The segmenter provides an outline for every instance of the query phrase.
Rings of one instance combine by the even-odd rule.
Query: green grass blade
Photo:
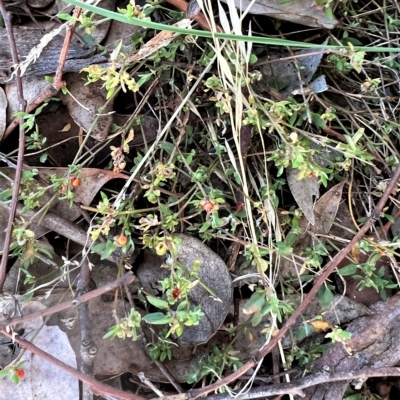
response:
[[[282,46],[287,46],[303,48],[323,49],[332,50],[337,50],[341,49],[350,50],[349,46],[343,46],[321,45],[310,43],[301,42],[282,39],[268,38],[255,36],[237,35],[222,33],[214,33],[207,31],[181,28],[174,26],[157,23],[136,18],[129,18],[121,14],[88,4],[78,0],[69,0],[68,3],[69,3],[105,17],[125,23],[143,27],[162,31],[166,31],[208,38],[212,38],[215,37],[220,39],[250,42],[258,44]],[[387,52],[391,53],[396,52],[400,52],[400,48],[374,47],[358,47],[354,46],[354,51],[377,52]]]

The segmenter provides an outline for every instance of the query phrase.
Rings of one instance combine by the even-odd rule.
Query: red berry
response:
[[[19,379],[22,379],[23,378],[25,374],[24,370],[20,369],[18,369],[15,371]]]
[[[171,293],[171,297],[175,299],[179,298],[179,297],[181,294],[181,290],[178,288],[174,288]]]

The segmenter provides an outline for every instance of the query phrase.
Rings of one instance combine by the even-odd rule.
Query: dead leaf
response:
[[[71,128],[71,124],[69,122],[68,124],[64,126],[62,130],[58,131],[59,132],[66,132],[70,131]]]
[[[112,45],[118,42],[122,39],[122,43],[124,46],[128,46],[132,44],[132,36],[136,33],[138,33],[144,29],[141,27],[114,20],[111,20],[111,25],[107,36],[103,44],[105,46],[109,46],[114,47]]]
[[[262,64],[264,60],[269,62],[261,66],[261,71],[265,79],[265,84],[274,89],[287,96],[300,89],[303,85],[299,78],[299,75],[305,83],[311,85],[312,79],[318,68],[324,53],[321,49],[314,48],[308,48],[293,53],[293,59],[280,60],[280,58],[290,57],[292,53],[284,52],[275,52],[267,57],[259,59],[258,64]],[[316,82],[315,88],[322,88],[323,82]],[[328,38],[322,44],[327,44]]]
[[[321,28],[332,29],[337,25],[338,20],[329,18],[325,13],[324,5],[316,5],[315,0],[296,0],[288,2],[282,2],[278,0],[256,0],[254,3],[250,0],[235,0],[235,6],[243,11],[247,9],[252,2],[252,5],[249,11],[252,14],[258,14],[267,15],[276,18],[308,26]],[[221,0],[226,3],[229,0]]]
[[[319,178],[313,176],[299,179],[298,176],[300,172],[298,169],[287,168],[286,171],[288,184],[292,194],[296,202],[306,218],[313,226],[315,224],[314,205],[315,201],[319,198],[319,189],[320,187]],[[326,167],[330,161],[337,157],[338,153],[335,151],[329,150],[318,144],[312,143],[310,147],[313,151],[312,158],[315,163],[322,167]],[[323,156],[320,156],[322,152]]]
[[[102,338],[115,323],[113,316],[113,302],[105,302],[100,298],[95,298],[89,302],[89,317],[91,328],[92,339],[98,349],[94,363],[94,375],[116,375],[128,372],[135,373],[144,372],[147,378],[155,382],[167,382],[166,378],[154,364],[144,351],[141,337],[136,342],[128,338],[124,340],[119,338],[109,339]],[[57,325],[66,333],[77,358],[77,364],[81,366],[81,359],[80,348],[81,344],[79,323],[76,308],[72,308],[53,316],[48,324]],[[178,382],[185,382],[187,375],[191,372],[191,367],[199,362],[203,353],[201,350],[199,355],[193,355],[179,348],[179,351],[183,357],[169,361],[163,363]],[[124,317],[126,312],[131,307],[124,301],[119,298],[116,309],[117,313],[120,318]],[[46,304],[54,304],[58,301],[59,295],[52,295],[49,299],[45,300]],[[108,269],[115,272],[115,267]],[[143,334],[139,328],[138,333]],[[72,325],[67,326],[68,322]]]
[[[315,204],[314,210],[315,218],[315,225],[311,225],[304,215],[298,224],[302,232],[296,239],[292,245],[293,251],[293,256],[281,257],[280,261],[279,270],[283,277],[287,278],[288,276],[296,277],[300,274],[304,273],[303,261],[300,257],[305,249],[308,247],[314,248],[319,241],[323,242],[325,238],[319,237],[318,241],[314,240],[313,234],[317,235],[320,234],[327,235],[329,232],[335,219],[338,208],[342,198],[343,185],[347,182],[343,181],[333,187],[320,198]]]
[[[107,94],[107,90],[101,87],[101,82],[92,83],[85,86],[85,80],[81,73],[70,73],[62,75],[66,83],[69,91],[73,95],[60,93],[60,98],[67,107],[74,121],[86,132],[91,131],[90,136],[99,141],[105,140],[108,134],[113,121],[113,99],[106,100]],[[105,108],[101,108],[108,102]],[[92,129],[92,125],[95,121],[95,125]],[[101,109],[101,114],[99,111]]]
[[[95,196],[106,183],[113,179],[122,179],[126,180],[130,177],[121,173],[115,173],[109,170],[93,168],[82,168],[79,173],[79,178],[82,182],[78,187],[74,188],[74,202],[83,204],[84,205],[90,205]],[[80,214],[74,218],[76,211],[71,216],[71,209],[69,206],[68,202],[60,202],[51,210],[55,211],[65,218],[71,220],[78,218]],[[38,168],[39,172],[44,176],[57,175],[55,176],[62,177],[68,173],[68,168]],[[67,218],[67,214],[69,214],[69,218]]]
[[[320,185],[318,181],[320,178],[314,177],[299,179],[297,177],[299,173],[298,169],[287,168],[286,171],[288,184],[291,192],[297,204],[309,222],[313,225],[315,224],[314,207],[314,203],[319,197],[319,189]]]

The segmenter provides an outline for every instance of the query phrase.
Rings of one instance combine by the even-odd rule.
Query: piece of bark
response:
[[[344,344],[337,342],[331,346],[323,356],[314,364],[313,371],[314,373],[318,371],[341,372],[361,370],[363,368],[374,368],[389,367],[397,365],[400,361],[400,294],[397,294],[386,302],[380,302],[370,307],[374,314],[360,318],[350,323],[346,331],[351,333],[351,339]],[[308,388],[304,400],[342,400],[346,389],[349,383],[348,381],[339,381]]]
[[[59,61],[60,52],[63,46],[64,36],[57,35],[47,44],[36,61],[29,66],[24,76],[30,76],[34,75],[39,76],[50,75],[56,72]],[[73,42],[70,46],[65,66],[63,72],[76,72],[87,66],[92,64],[106,62],[106,57],[95,54],[96,49],[92,48]],[[19,27],[14,27],[14,33],[17,47],[20,59],[23,60],[27,57],[33,47],[37,46],[40,42],[42,35],[41,30],[37,28]],[[7,33],[5,28],[0,28],[0,64],[0,84],[8,81],[11,77],[13,64],[10,51]]]

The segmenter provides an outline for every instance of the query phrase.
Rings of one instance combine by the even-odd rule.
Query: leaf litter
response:
[[[197,324],[189,321],[182,334],[174,334],[163,344],[171,342],[171,358],[164,352],[163,364],[177,382],[185,382],[196,372],[194,381],[213,382],[206,374],[210,351],[216,361],[223,353],[228,373],[254,357],[276,327],[276,316],[268,301],[260,325],[249,326],[246,292],[258,286],[280,294],[279,302],[297,308],[303,297],[292,292],[303,290],[310,268],[308,255],[322,245],[332,254],[331,242],[340,247],[356,233],[354,206],[347,207],[342,196],[349,167],[350,151],[354,151],[352,160],[364,160],[364,142],[371,153],[374,147],[363,136],[359,144],[348,135],[349,128],[338,134],[330,114],[348,107],[345,99],[332,96],[334,106],[324,106],[316,121],[314,109],[331,95],[332,67],[325,52],[317,49],[284,52],[271,48],[261,49],[242,44],[236,48],[215,41],[209,46],[214,50],[196,63],[180,53],[189,38],[163,31],[151,38],[146,31],[122,24],[109,20],[95,25],[94,31],[80,29],[79,34],[84,40],[74,39],[63,75],[69,93],[59,95],[35,121],[45,140],[36,148],[26,151],[24,170],[46,163],[46,168],[39,168],[30,191],[38,191],[40,185],[50,185],[49,175],[74,183],[72,201],[61,200],[46,192],[37,203],[51,212],[39,219],[35,207],[25,213],[18,207],[18,223],[34,231],[34,238],[28,240],[46,251],[33,261],[23,283],[20,275],[26,268],[26,259],[20,256],[9,272],[4,291],[31,295],[50,307],[65,297],[71,301],[81,265],[67,259],[87,255],[95,225],[93,210],[113,217],[102,216],[102,241],[109,264],[90,253],[92,285],[103,286],[116,279],[124,268],[133,269],[138,279],[117,297],[114,292],[89,301],[89,322],[97,352],[94,362],[94,375],[108,376],[129,372],[135,376],[142,372],[153,382],[170,383],[164,371],[155,367],[150,355],[166,327],[142,323],[137,329],[140,339],[145,338],[149,347],[139,341],[103,338],[115,322],[125,319],[132,307],[144,318],[154,304],[145,300],[153,295],[162,306],[168,297],[161,282],[170,279],[176,283],[175,270],[166,269],[174,255],[184,271],[197,274],[188,294],[191,312],[199,305],[204,315]],[[321,290],[281,342],[285,351],[301,346],[304,352],[321,345],[326,338],[354,319],[372,314],[366,307],[393,293],[371,287],[359,292],[361,274],[352,282],[345,277],[347,288],[336,286],[349,297],[334,294],[330,282]],[[290,128],[301,136],[300,126],[309,135],[330,131],[347,140],[348,148],[326,139],[312,161],[319,168],[332,168],[330,188],[322,197],[319,176],[299,177],[300,169],[289,162],[285,167],[287,183],[280,183],[268,154],[276,152],[270,142],[288,143],[285,115],[268,108],[273,97],[281,106],[294,97],[308,103],[290,119]],[[97,62],[109,68],[120,49],[127,53],[115,65],[119,68],[126,63],[176,63],[174,73],[152,69],[138,91],[131,93],[121,90],[117,97],[107,101],[108,93],[103,80],[87,85],[78,70]],[[260,0],[234,4],[256,18],[262,15],[319,28],[333,29],[338,21],[328,16],[329,6],[308,1],[267,3]],[[56,35],[42,50],[37,62],[30,65],[23,80],[27,100],[31,102],[48,86],[42,76],[55,72],[62,39]],[[250,105],[259,94],[254,92],[247,100],[249,78],[243,76],[236,82],[231,65],[240,70],[237,58],[243,50],[247,57],[269,53],[253,62],[250,71],[259,70],[269,96],[264,104],[270,119],[251,121]],[[52,317],[48,325],[55,329],[56,341],[65,343],[64,331],[74,352],[78,367],[82,364],[80,315],[73,307]],[[205,87],[192,98],[184,100],[184,94],[199,70],[211,61],[212,52],[217,52],[220,71],[206,76]],[[133,203],[121,213],[103,199],[117,194],[137,165],[144,165],[124,199]],[[227,0],[229,13],[220,5],[220,22],[225,32],[241,33],[240,19],[231,2]],[[276,195],[284,187],[288,188],[302,216],[296,226],[284,225],[276,216],[292,214],[284,195]],[[0,134],[19,106],[13,82],[6,84],[7,118],[0,115]],[[16,33],[22,55],[27,55],[27,47],[39,44],[28,37],[38,29],[18,27]],[[1,194],[10,192],[14,169],[10,166],[1,168]],[[0,53],[1,82],[11,75],[10,53]],[[367,263],[376,250],[353,248],[353,259],[360,264]],[[180,115],[176,124],[171,127],[167,119],[182,101],[187,101],[187,116]],[[174,230],[174,237],[180,240],[175,255],[173,246],[145,240],[158,240]],[[168,126],[170,132],[150,155],[147,144],[157,139],[159,130]],[[39,380],[18,398],[48,397],[36,388],[43,381]],[[238,116],[245,108],[246,119],[235,126],[237,121],[224,119],[224,113],[232,115],[234,102]],[[7,229],[9,204],[1,202],[1,232]],[[125,37],[125,42],[94,56],[94,44],[107,46]],[[205,121],[213,121],[218,128],[210,140],[202,129]],[[389,276],[391,258],[383,256],[375,265]],[[360,73],[362,62],[354,52],[349,63]],[[61,378],[47,370],[34,373],[58,382]],[[83,167],[70,172],[79,150]],[[135,251],[121,250],[116,243],[134,243]],[[280,292],[278,276],[290,287],[289,294]],[[231,275],[237,277],[239,295],[233,295]],[[219,108],[217,115],[204,107],[212,103]],[[336,58],[336,69],[345,68],[344,59]],[[167,311],[174,316],[182,309],[174,305]],[[190,27],[190,20],[184,19],[175,25]],[[371,80],[361,85],[363,89],[379,83]],[[268,134],[258,133],[257,126],[268,127]],[[232,311],[231,302],[243,297],[243,288],[245,295]],[[229,258],[228,245],[235,249],[235,257]],[[0,366],[5,367],[11,358],[1,358]],[[385,190],[376,183],[374,195]],[[245,276],[238,270],[241,264],[247,267]],[[179,294],[182,288],[180,280],[174,290]],[[106,8],[115,9],[116,2],[110,2]],[[344,270],[353,268],[345,259]],[[254,220],[248,217],[254,204]],[[163,13],[156,11],[155,18],[163,18]],[[76,393],[68,393],[70,399],[78,398]],[[140,249],[144,244],[157,250]],[[229,92],[240,81],[235,94]],[[32,373],[28,359],[26,373]],[[176,54],[189,63],[177,61]],[[130,215],[122,225],[122,215]],[[134,8],[138,15],[145,9]],[[145,115],[135,115],[139,108]],[[235,139],[239,148],[231,147]],[[47,12],[55,13],[56,5]],[[311,111],[314,119],[310,129]],[[213,158],[207,169],[203,166]],[[164,253],[161,244],[169,248]]]

